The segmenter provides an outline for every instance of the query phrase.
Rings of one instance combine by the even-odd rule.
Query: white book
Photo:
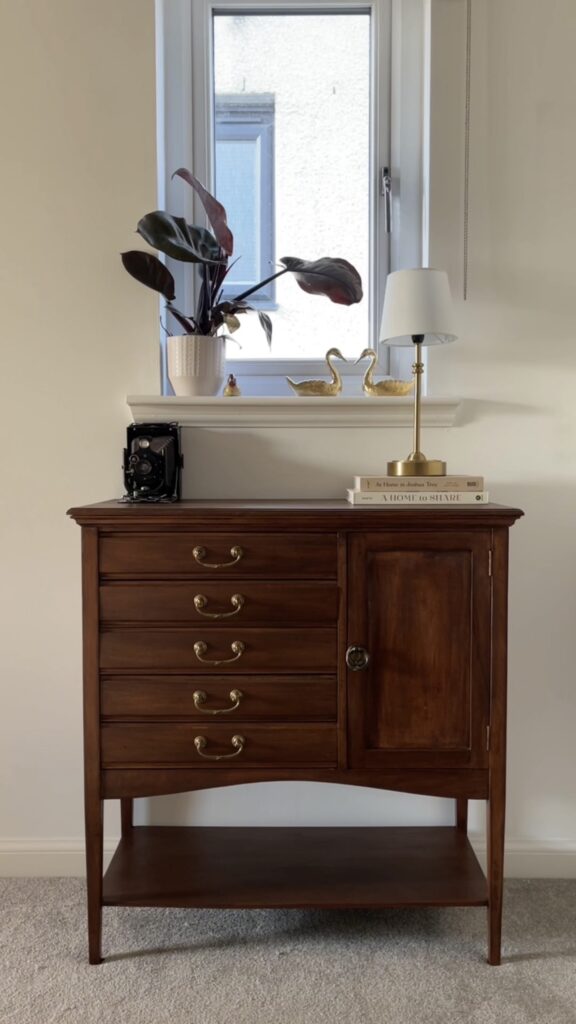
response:
[[[354,489],[369,492],[387,490],[396,491],[400,490],[413,491],[464,491],[479,492],[484,490],[484,478],[480,476],[446,475],[447,476],[413,477],[383,476],[355,476],[354,481]]]
[[[489,496],[487,491],[470,492],[466,491],[401,491],[397,492],[385,491],[372,492],[355,489],[348,489],[347,493],[348,501],[354,505],[372,505],[376,506],[393,505],[417,505],[421,504],[434,505],[469,505],[484,504],[488,502]]]

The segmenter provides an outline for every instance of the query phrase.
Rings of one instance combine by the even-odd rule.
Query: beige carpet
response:
[[[199,911],[110,908],[104,911],[104,964],[91,968],[85,961],[84,883],[76,879],[1,879],[0,884],[0,1024],[412,1024],[576,1024],[576,881],[513,881],[506,886],[504,966],[492,969],[485,964],[485,912],[480,909],[461,909],[373,912]]]

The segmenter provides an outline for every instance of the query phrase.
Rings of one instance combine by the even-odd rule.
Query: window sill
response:
[[[208,397],[181,398],[170,396],[128,396],[127,402],[135,422],[177,422],[183,426],[260,428],[309,427],[407,427],[413,423],[413,400],[412,396],[399,398],[344,397],[240,397],[236,398]],[[457,398],[423,398],[421,420],[424,427],[450,427],[456,424],[463,403]]]

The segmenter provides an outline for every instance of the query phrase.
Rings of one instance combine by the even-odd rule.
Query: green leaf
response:
[[[271,348],[272,334],[272,322],[270,317],[265,313],[261,311],[258,311],[258,317],[261,325],[266,335],[266,339],[268,344],[268,347]]]
[[[204,207],[215,236],[225,253],[229,256],[233,254],[233,236],[227,224],[227,215],[224,206],[213,196],[208,192],[198,179],[185,168],[179,168],[171,177],[178,176],[188,183],[197,193]]]
[[[172,274],[158,258],[152,254],[141,251],[134,250],[121,253],[122,263],[129,274],[142,284],[160,293],[169,301],[175,299],[175,283]]]
[[[231,335],[235,331],[239,329],[241,325],[239,320],[235,314],[228,313],[223,315],[223,320]]]
[[[362,284],[360,276],[352,264],[343,259],[324,257],[314,261],[306,261],[292,257],[284,257],[279,260],[289,272],[293,273],[299,286],[307,293],[327,296],[332,302],[349,306],[362,300]]]
[[[204,228],[188,225],[183,218],[170,215],[162,211],[154,211],[142,217],[137,226],[137,231],[148,244],[173,258],[181,261],[206,264],[223,262],[222,255],[218,243],[212,234]]]
[[[212,307],[211,316],[214,324],[218,327],[227,322],[230,317],[233,323],[237,320],[237,316],[248,311],[250,307],[248,307],[244,302],[238,303],[233,300],[225,300]],[[237,325],[240,326],[239,320]],[[236,330],[237,326],[232,329]]]

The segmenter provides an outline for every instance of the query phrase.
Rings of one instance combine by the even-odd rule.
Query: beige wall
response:
[[[511,552],[510,631],[509,836],[569,841],[576,850],[576,692],[574,669],[576,646],[576,538],[574,513],[576,496],[576,348],[574,239],[576,235],[574,164],[576,157],[576,66],[572,55],[576,29],[576,7],[571,0],[489,0],[473,0],[474,45],[470,196],[470,300],[459,308],[462,342],[436,351],[430,365],[431,385],[467,398],[466,425],[450,433],[445,453],[471,466],[482,466],[496,498],[524,507],[526,516],[513,531]],[[576,857],[572,854],[572,870],[576,876]]]
[[[123,277],[114,254],[131,243],[131,227],[154,198],[152,3],[135,0],[27,2],[2,7],[0,72],[5,78],[2,96],[14,96],[14,112],[3,109],[2,197],[6,200],[1,318],[5,424],[19,420],[18,448],[11,444],[2,501],[3,676],[2,755],[7,774],[0,825],[0,849],[62,847],[81,838],[79,532],[63,518],[66,506],[119,493],[126,393],[157,392],[154,300]],[[511,556],[509,826],[512,871],[576,873],[576,688],[574,684],[576,427],[573,274],[576,67],[569,48],[576,26],[573,0],[473,0],[474,36],[469,300],[457,299],[461,340],[430,355],[430,381],[436,392],[465,396],[465,416],[459,427],[428,432],[424,450],[447,458],[452,471],[485,472],[495,499],[524,507],[526,516],[512,532]],[[353,473],[406,453],[409,432],[317,431],[303,439],[300,431],[248,431],[243,435],[214,431],[186,431],[190,493],[221,494],[224,469],[227,491],[339,494]],[[197,821],[398,821],[446,819],[448,806],[419,798],[311,785],[229,790],[140,804],[140,819],[178,820],[193,812]],[[457,266],[461,242],[452,161],[446,156],[446,175],[433,177],[433,199],[449,212],[432,231],[431,261]],[[438,0],[439,18],[465,6],[460,0]],[[35,472],[21,467],[24,450]]]
[[[1,495],[1,649],[2,711],[0,715],[1,782],[0,837],[72,837],[82,834],[81,769],[79,530],[64,514],[73,503],[96,500],[119,491],[121,456],[127,413],[124,396],[133,388],[153,391],[158,387],[155,296],[130,285],[117,253],[133,244],[136,219],[155,202],[154,10],[152,0],[20,0],[0,4],[0,187],[3,241],[0,268],[1,407],[4,432]]]

